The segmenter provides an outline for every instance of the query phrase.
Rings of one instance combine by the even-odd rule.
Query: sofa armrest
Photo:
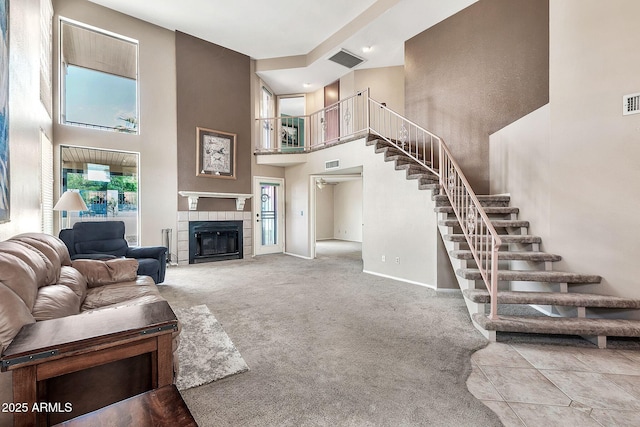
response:
[[[167,248],[163,246],[147,246],[145,247],[129,247],[126,254],[126,257],[131,258],[151,258],[160,259],[164,257],[166,261]]]

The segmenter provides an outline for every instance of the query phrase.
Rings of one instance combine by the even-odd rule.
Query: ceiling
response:
[[[282,0],[90,0],[90,1],[171,30],[177,30],[247,55],[256,60],[256,71],[276,94],[287,94],[313,92],[347,74],[352,70],[327,60],[342,48],[366,60],[354,69],[403,65],[405,41],[478,0],[324,0],[320,1]],[[362,52],[365,47],[371,48],[368,52]]]

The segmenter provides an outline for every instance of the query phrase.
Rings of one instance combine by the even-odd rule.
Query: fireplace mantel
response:
[[[178,193],[180,196],[187,197],[189,202],[189,210],[193,211],[197,210],[197,206],[199,198],[217,198],[236,199],[236,209],[243,212],[246,199],[252,198],[252,194],[230,193],[205,192],[185,191],[179,191]]]

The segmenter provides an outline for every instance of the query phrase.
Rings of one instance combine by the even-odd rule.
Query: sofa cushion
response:
[[[8,346],[15,336],[24,325],[36,322],[30,310],[19,296],[7,287],[0,283],[0,300],[3,304],[0,304],[0,331],[0,353]]]
[[[128,248],[128,245],[125,239],[121,239],[99,240],[95,240],[83,242],[75,242],[75,250],[76,254],[106,254],[118,256],[125,256]]]
[[[26,248],[33,251],[43,258],[43,259],[47,265],[47,278],[45,283],[41,284],[42,286],[56,283],[59,277],[61,264],[60,259],[56,251],[38,242],[25,237],[26,238],[13,238],[8,241],[16,242],[22,245]]]
[[[66,286],[72,290],[80,299],[81,302],[83,302],[86,296],[87,290],[87,281],[85,277],[76,269],[72,267],[66,266],[62,266],[61,271],[60,278],[57,284]]]
[[[77,259],[72,262],[72,266],[80,272],[87,280],[87,284],[89,288],[110,284],[135,280],[137,275],[138,261],[134,259],[121,258],[106,260],[97,260]]]
[[[117,283],[88,289],[86,298],[81,307],[81,311],[93,310],[118,304],[121,305],[134,305],[163,300],[156,286],[151,278],[147,276],[137,276],[135,281]]]
[[[46,320],[64,317],[77,314],[79,313],[82,301],[78,295],[71,289],[64,285],[49,285],[39,289],[37,297],[32,312],[32,314],[36,321]]]
[[[42,251],[43,248],[47,250],[53,250],[56,254],[59,261],[60,265],[69,266],[71,265],[70,255],[66,246],[62,240],[52,235],[41,233],[24,233],[13,237],[9,240],[19,240],[27,242]],[[56,257],[50,257],[53,263]],[[49,254],[43,251],[48,257]]]
[[[7,253],[0,252],[0,282],[16,294],[22,300],[29,310],[33,307],[38,288],[35,274],[29,265],[14,255]]]
[[[35,273],[37,286],[43,286],[53,280],[53,270],[52,265],[48,258],[35,248],[16,241],[5,241],[0,243],[0,252],[1,252],[13,255],[25,262],[33,271]]]

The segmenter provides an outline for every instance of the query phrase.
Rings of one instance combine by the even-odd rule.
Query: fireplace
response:
[[[189,221],[189,264],[226,260],[243,258],[243,221]]]

